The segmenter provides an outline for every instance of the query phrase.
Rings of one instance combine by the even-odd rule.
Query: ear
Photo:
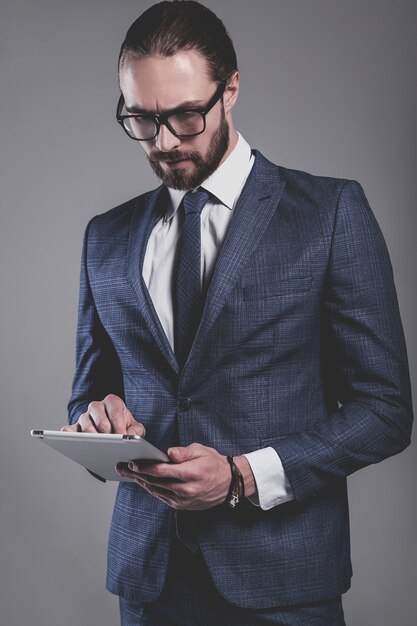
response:
[[[240,77],[239,72],[236,70],[227,81],[226,89],[225,89],[223,97],[224,109],[226,114],[231,111],[237,99],[239,91],[239,87]]]

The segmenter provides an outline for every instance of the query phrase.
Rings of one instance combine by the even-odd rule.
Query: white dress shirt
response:
[[[224,162],[200,185],[212,194],[201,213],[201,275],[202,285],[208,285],[211,279],[216,261],[225,237],[235,206],[254,163],[254,158],[249,145],[239,133],[236,146]],[[143,268],[143,277],[163,328],[173,349],[174,343],[173,306],[175,283],[174,268],[176,255],[184,220],[182,213],[178,209],[186,192],[168,188],[171,206],[153,228],[146,249]],[[252,502],[265,510],[292,499],[293,494],[278,454],[271,446],[244,455],[250,464],[257,487],[257,498],[251,498]]]

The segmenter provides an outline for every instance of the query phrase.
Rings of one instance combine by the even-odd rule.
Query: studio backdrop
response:
[[[116,485],[99,483],[83,470],[29,437],[31,427],[59,428],[64,424],[73,371],[80,257],[83,232],[90,217],[158,185],[138,144],[129,141],[115,122],[118,50],[130,23],[152,3],[139,0],[3,0],[0,7],[1,241],[0,249],[1,415],[0,456],[0,622],[8,626],[113,626],[118,623],[118,600],[105,591],[106,544]],[[416,156],[417,84],[415,78],[417,9],[414,0],[205,0],[224,21],[236,46],[242,86],[234,116],[237,128],[251,144],[275,163],[324,175],[354,179],[361,183],[386,239],[391,258],[408,349],[412,380],[416,381]],[[417,572],[417,455],[414,443],[404,453],[354,474],[349,480],[354,581],[344,600],[348,626],[409,626],[414,625]]]

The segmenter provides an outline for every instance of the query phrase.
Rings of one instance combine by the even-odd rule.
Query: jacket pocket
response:
[[[280,279],[266,283],[257,284],[248,284],[243,286],[243,297],[245,301],[255,299],[262,299],[277,296],[281,296],[304,293],[311,290],[312,284],[312,276],[305,276],[301,277],[293,277],[286,279]]]

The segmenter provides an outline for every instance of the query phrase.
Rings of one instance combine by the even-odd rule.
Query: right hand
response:
[[[113,394],[110,394],[101,401],[94,401],[89,404],[86,412],[81,414],[77,422],[72,425],[62,426],[61,431],[110,433],[125,434],[145,436],[145,429],[143,425],[136,421],[121,398]]]

